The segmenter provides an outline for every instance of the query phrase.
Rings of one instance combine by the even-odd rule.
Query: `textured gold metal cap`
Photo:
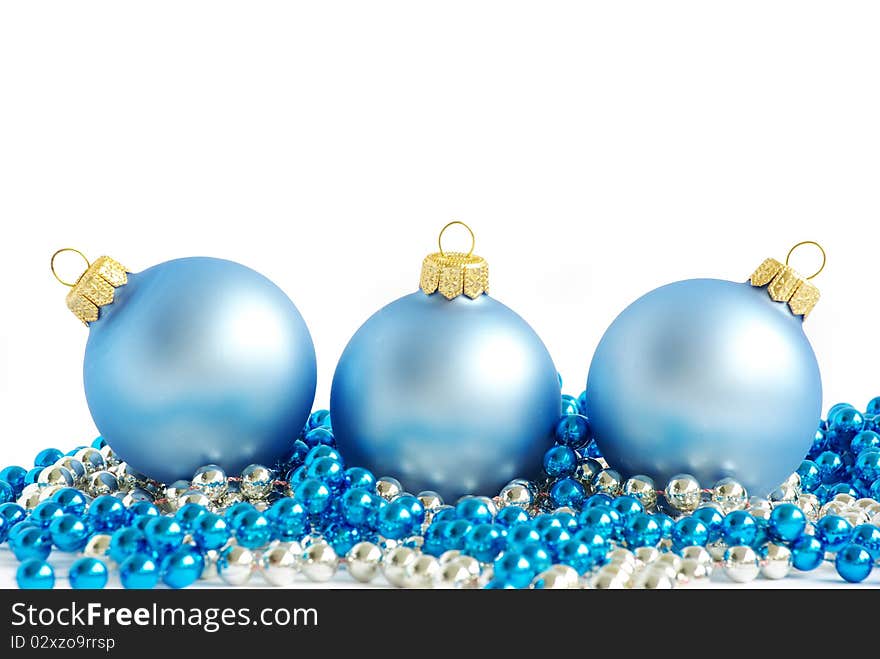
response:
[[[771,299],[778,302],[787,302],[792,313],[806,318],[815,306],[820,298],[819,290],[809,281],[815,277],[825,268],[826,256],[824,249],[816,241],[802,241],[791,248],[784,263],[768,257],[755,271],[751,276],[750,281],[751,285],[757,287],[766,286]],[[811,244],[820,250],[822,257],[822,262],[817,271],[808,277],[804,277],[795,271],[789,264],[792,253],[799,247]]]
[[[108,305],[114,301],[115,289],[127,283],[127,270],[122,264],[107,256],[102,256],[91,263],[80,251],[70,248],[65,248],[53,254],[51,264],[52,272],[58,281],[71,288],[66,297],[66,304],[73,314],[86,325],[99,319],[99,308]],[[86,262],[87,268],[74,283],[66,282],[56,273],[54,262],[56,257],[63,252],[73,252],[80,255]]]
[[[441,230],[438,240],[439,252],[430,254],[423,259],[420,281],[420,289],[428,295],[438,292],[448,299],[452,299],[462,294],[474,299],[489,291],[489,281],[488,264],[482,257],[474,255],[475,238],[472,229],[462,222],[453,220]],[[447,252],[443,250],[442,239],[444,232],[453,225],[461,225],[469,232],[471,239],[471,248],[469,252]]]

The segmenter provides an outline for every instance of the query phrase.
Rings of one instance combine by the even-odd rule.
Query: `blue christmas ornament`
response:
[[[237,473],[250,463],[272,464],[286,455],[308,417],[316,386],[315,352],[306,324],[290,299],[273,282],[247,267],[230,261],[202,257],[171,260],[134,274],[109,257],[100,257],[73,284],[69,284],[68,306],[90,329],[84,362],[85,393],[93,418],[105,441],[133,468],[160,482],[189,478],[202,464],[218,464],[229,473]]]
[[[434,490],[450,501],[466,494],[493,494],[513,478],[533,476],[544,452],[551,446],[562,406],[557,373],[548,351],[532,328],[516,313],[488,295],[488,269],[485,260],[471,253],[446,253],[442,250],[424,259],[420,291],[396,300],[373,315],[354,335],[339,361],[332,385],[331,402],[333,433],[346,460],[380,474],[393,473],[409,491]]]
[[[622,312],[603,335],[592,361],[587,385],[587,414],[597,446],[610,464],[625,476],[645,473],[661,483],[678,473],[691,473],[707,488],[722,478],[734,477],[754,495],[766,496],[794,472],[811,447],[821,415],[822,389],[818,363],[801,324],[818,299],[818,290],[786,265],[768,258],[745,283],[711,279],[693,279],[666,285],[639,298]]]

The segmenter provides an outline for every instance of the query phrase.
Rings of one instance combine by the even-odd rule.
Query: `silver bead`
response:
[[[354,579],[360,582],[366,583],[372,580],[378,572],[379,566],[382,559],[382,551],[377,545],[371,542],[359,542],[350,549],[347,555],[347,565],[348,571]]]
[[[31,483],[23,488],[22,492],[17,501],[17,503],[28,511],[33,510],[41,501],[40,496],[42,488],[38,483]]]
[[[419,554],[416,559],[407,565],[405,572],[404,582],[406,587],[411,588],[432,588],[435,582],[439,578],[441,571],[441,566],[437,558],[431,555],[425,554]]]
[[[337,554],[327,542],[321,540],[316,541],[305,549],[303,553],[303,557],[302,570],[306,577],[312,581],[319,582],[329,581],[335,574],[338,567],[339,561]]]
[[[850,523],[850,525],[854,527],[869,522],[869,518],[865,512],[860,510],[849,509],[840,514],[842,517]]]
[[[871,523],[877,526],[880,526],[880,513],[876,513],[873,517],[872,516]]]
[[[438,586],[446,588],[467,588],[474,587],[477,583],[479,575],[479,563],[476,564],[476,575],[474,572],[474,558],[466,556],[460,556],[445,563],[441,563],[441,569]]]
[[[98,449],[87,447],[81,449],[75,453],[73,457],[78,460],[83,464],[87,475],[106,469],[106,464],[103,456]]]
[[[297,574],[302,554],[302,547],[297,543],[284,543],[270,548],[262,554],[260,563],[263,575],[267,582],[274,586],[285,586],[293,583]]]
[[[704,564],[693,558],[688,558],[682,560],[677,573],[677,580],[683,583],[708,577],[711,573],[711,565]]]
[[[464,567],[473,578],[476,578],[480,576],[481,570],[480,564],[478,560],[470,556],[463,555],[454,560]]]
[[[842,502],[831,500],[820,507],[819,518],[829,515],[840,515],[846,510],[846,506]]]
[[[74,485],[74,477],[70,470],[65,467],[53,465],[44,468],[39,474],[37,478],[37,483],[43,485],[55,485],[63,487],[69,487]]]
[[[669,571],[660,566],[655,565],[647,567],[645,570],[639,572],[632,580],[632,587],[656,590],[662,590],[671,589],[675,588],[676,578],[675,574],[670,575]]]
[[[386,551],[382,560],[382,567],[383,573],[390,584],[400,588],[405,587],[406,583],[407,570],[412,563],[414,563],[418,556],[417,552],[412,548],[400,545]]]
[[[80,483],[84,481],[86,474],[85,466],[78,460],[72,456],[64,456],[55,462],[55,466],[65,467],[70,471],[74,479],[74,483]]]
[[[798,505],[802,510],[809,521],[814,522],[818,520],[820,505],[818,499],[815,495],[808,493],[800,493],[798,500]]]
[[[110,471],[94,471],[88,478],[88,494],[93,497],[116,493],[119,489],[119,484],[117,478]]]
[[[709,552],[705,547],[699,546],[689,546],[682,549],[680,553],[682,560],[694,560],[703,565],[713,565],[713,559]]]
[[[748,500],[748,495],[745,489],[739,482],[732,478],[728,477],[720,480],[715,484],[712,490],[712,500],[720,504],[725,513],[744,508]]]
[[[625,481],[623,488],[623,493],[636,498],[648,510],[652,509],[657,503],[657,495],[655,483],[650,477],[643,475],[635,475]]]
[[[417,497],[420,502],[426,511],[434,511],[444,505],[442,497],[437,493],[433,491],[424,491],[419,493]]]
[[[204,562],[204,566],[199,580],[207,580],[212,579],[218,576],[218,570],[217,565],[219,558],[219,552],[216,550],[209,550],[203,554]]]
[[[766,547],[765,554],[762,558],[761,563],[761,573],[765,578],[775,580],[785,578],[789,573],[791,569],[791,562],[792,558],[790,550],[785,546],[770,543]]]
[[[461,554],[461,550],[448,550],[440,555],[439,560],[442,565],[444,565],[458,558]]]
[[[839,502],[845,506],[848,506],[854,503],[857,500],[852,495],[845,493],[838,493],[832,498],[832,502],[833,501]]]
[[[215,502],[219,500],[226,492],[228,487],[227,475],[223,469],[217,465],[212,464],[203,466],[196,470],[191,482],[191,488],[200,491],[206,495],[210,501]]]
[[[218,508],[224,509],[229,507],[244,500],[240,492],[236,491],[229,491],[222,496],[217,504]]]
[[[604,565],[593,577],[590,582],[592,588],[599,589],[620,589],[625,588],[630,576],[621,570],[618,566],[612,565]]]
[[[83,550],[83,554],[88,557],[95,558],[104,558],[109,550],[112,536],[109,534],[95,534],[88,540]]]
[[[725,550],[726,552],[727,547],[721,539],[706,545],[706,548],[712,558],[713,562],[717,563],[723,561]]]
[[[182,507],[190,503],[198,504],[208,509],[211,503],[207,495],[198,490],[188,490],[178,496],[176,503],[178,508]]]
[[[533,493],[526,486],[519,483],[508,483],[501,491],[499,496],[504,506],[516,506],[524,508],[531,506],[534,500]]]
[[[180,495],[191,490],[190,483],[184,480],[178,480],[171,484],[166,486],[164,490],[164,498],[171,502],[175,503]]]
[[[376,480],[376,490],[377,494],[388,501],[392,500],[402,492],[402,487],[399,481],[394,478],[385,476]]]
[[[251,464],[244,469],[241,474],[240,491],[243,496],[249,499],[263,499],[270,493],[273,487],[273,474],[267,467],[257,464]]]
[[[614,563],[624,563],[635,567],[637,563],[636,557],[632,551],[623,547],[617,547],[607,554],[607,562]]]
[[[128,464],[124,462],[119,462],[108,469],[117,479],[121,491],[126,492],[138,486],[139,480],[134,472],[130,471]]]
[[[107,468],[117,465],[119,462],[118,457],[109,445],[104,445],[99,451],[104,461]]]
[[[598,460],[591,458],[587,458],[578,463],[573,476],[577,480],[584,486],[588,493],[592,493],[592,483],[593,479],[604,467]]]
[[[660,555],[659,551],[656,547],[648,546],[642,546],[644,547],[639,547],[634,550],[634,555],[638,564],[645,565],[651,563],[657,559]]]
[[[855,501],[852,505],[858,509],[864,510],[870,514],[876,514],[876,512],[880,512],[880,503],[871,498],[861,498]]]
[[[595,474],[592,480],[592,485],[595,492],[604,494],[614,497],[620,494],[622,483],[622,479],[618,471],[609,468],[605,468]]]
[[[663,553],[654,561],[654,564],[665,564],[671,566],[677,570],[681,563],[682,558],[676,554],[669,552]]]
[[[756,519],[769,519],[772,512],[772,504],[766,499],[759,497],[750,497],[748,504],[748,510]]]
[[[759,572],[759,563],[757,555],[751,547],[745,546],[731,546],[725,553],[723,564],[725,573],[731,581],[742,583],[750,582],[756,578]]]
[[[689,474],[679,474],[670,479],[665,489],[664,494],[667,501],[674,509],[683,512],[693,512],[701,502],[702,493],[698,482],[696,478]]]
[[[255,557],[250,549],[237,545],[231,545],[222,550],[217,562],[217,570],[220,577],[225,583],[234,586],[244,585],[249,580],[254,568]]]
[[[122,501],[126,508],[137,502],[143,501],[154,502],[154,497],[147,491],[140,488],[133,488],[122,497]]]
[[[768,497],[771,502],[776,504],[781,503],[788,503],[797,501],[798,492],[796,488],[787,483],[786,482],[771,492],[770,496]]]
[[[550,568],[542,572],[535,577],[532,582],[532,587],[538,589],[556,590],[561,589],[574,589],[578,587],[578,573],[568,566],[555,565]]]

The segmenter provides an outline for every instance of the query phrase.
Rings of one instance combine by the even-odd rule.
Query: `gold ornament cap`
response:
[[[110,304],[114,301],[115,289],[127,283],[127,270],[122,264],[107,256],[102,256],[90,263],[87,257],[80,251],[72,248],[63,248],[53,254],[50,264],[52,273],[59,282],[71,288],[66,297],[67,306],[76,317],[85,324],[98,320],[100,308]],[[55,267],[55,260],[59,255],[68,252],[78,254],[86,263],[86,269],[73,284],[59,277]]]
[[[820,295],[819,290],[810,281],[823,271],[826,263],[826,253],[820,244],[814,241],[802,241],[793,246],[789,251],[784,264],[772,258],[768,258],[755,270],[750,279],[751,285],[757,287],[767,287],[767,291],[773,301],[782,302],[787,302],[792,313],[806,318],[818,302]],[[795,250],[806,245],[813,245],[821,252],[822,262],[817,271],[810,276],[804,277],[795,271],[789,264],[790,258]]]
[[[453,221],[444,226],[438,237],[439,252],[430,254],[423,259],[420,281],[420,288],[427,296],[437,292],[451,300],[463,294],[474,300],[489,290],[489,282],[488,263],[481,257],[473,254],[475,243],[474,233],[468,225],[459,221]],[[467,252],[445,252],[442,246],[443,234],[453,225],[460,225],[468,231],[471,239],[471,249]]]

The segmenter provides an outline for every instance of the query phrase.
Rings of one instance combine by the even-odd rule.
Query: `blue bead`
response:
[[[620,519],[619,514],[609,506],[605,505],[597,505],[589,508],[585,508],[578,517],[578,521],[582,528],[591,530],[606,539],[610,538],[614,532]]]
[[[605,494],[600,493],[589,496],[585,501],[583,507],[584,509],[596,506],[603,505],[610,505],[613,501],[612,497]]]
[[[606,554],[610,546],[606,539],[601,536],[590,529],[582,529],[573,536],[573,540],[586,544],[590,551],[594,563],[597,564],[604,562]]]
[[[7,482],[3,480],[0,480],[0,504],[9,502],[15,500],[15,492],[12,486]]]
[[[811,493],[821,484],[821,476],[819,468],[813,460],[805,459],[801,463],[796,472],[800,478],[801,488],[804,492]]]
[[[484,587],[484,589],[489,590],[517,589],[514,585],[508,582],[496,578],[492,578]]]
[[[551,555],[543,545],[539,544],[530,544],[522,547],[521,552],[524,557],[528,560],[535,574],[542,572],[548,569],[552,566],[553,562]]]
[[[653,516],[643,512],[630,515],[627,519],[624,524],[623,536],[628,547],[633,548],[644,546],[656,546],[662,538],[663,534],[663,530],[657,520]]]
[[[304,441],[297,439],[293,444],[287,456],[286,461],[289,465],[296,467],[302,465],[309,451],[308,445]]]
[[[870,575],[873,565],[873,560],[870,554],[864,547],[853,544],[848,544],[839,550],[835,559],[835,566],[838,573],[845,580],[852,583],[857,583],[863,581]]]
[[[53,520],[64,515],[63,507],[58,503],[52,500],[48,500],[40,503],[31,511],[30,520],[45,528],[49,527]]]
[[[550,498],[554,507],[570,507],[576,509],[580,508],[585,498],[586,494],[584,487],[579,481],[567,477],[558,480],[551,488],[550,493]]]
[[[338,461],[330,457],[321,457],[308,464],[307,469],[307,477],[318,480],[326,484],[331,490],[336,491],[340,490],[345,483],[345,473],[342,464]]]
[[[820,427],[816,430],[812,444],[808,454],[812,457],[817,455],[829,448],[829,443],[824,429]]]
[[[368,489],[360,487],[350,488],[342,497],[341,502],[342,513],[347,523],[353,526],[363,528],[375,526],[379,508],[377,500],[378,496]]]
[[[140,552],[129,556],[122,562],[119,568],[120,581],[125,589],[151,589],[155,587],[159,579],[159,570],[155,560],[152,555]]]
[[[691,279],[662,286],[637,299],[616,318],[600,340],[589,368],[587,412],[597,443],[611,466],[625,476],[647,473],[659,484],[679,473],[691,473],[703,484],[715,483],[721,474],[733,474],[753,495],[764,496],[782,483],[806,454],[821,416],[822,396],[821,377],[815,354],[804,331],[802,320],[768,295],[766,288],[753,287],[749,283],[707,279]],[[773,353],[774,368],[768,368],[766,352],[745,347],[756,333],[782,348]]]
[[[302,504],[306,511],[311,515],[319,514],[325,510],[329,504],[331,496],[331,492],[327,485],[319,480],[311,478],[306,478],[297,487],[294,494],[295,500]]]
[[[872,399],[868,404],[866,408],[866,414],[873,415],[880,415],[880,396],[879,396]]]
[[[484,498],[475,496],[467,496],[461,498],[456,504],[455,509],[457,518],[467,520],[473,524],[482,523],[492,523],[493,515],[488,503]]]
[[[87,542],[90,535],[90,530],[79,516],[67,513],[53,520],[49,527],[50,536],[54,545],[62,551],[69,552],[76,552],[83,548]]]
[[[822,542],[816,537],[807,535],[803,535],[791,545],[792,559],[792,565],[797,569],[803,571],[810,571],[815,569],[822,564],[825,552]]]
[[[570,539],[571,535],[568,525],[557,515],[551,515],[543,514],[535,518],[533,525],[544,543],[549,547],[553,547]]]
[[[434,521],[428,528],[423,535],[424,541],[422,551],[427,554],[438,556],[446,551],[444,535],[448,526],[452,522]]]
[[[163,559],[161,569],[163,582],[171,588],[178,589],[187,587],[199,579],[204,567],[204,559],[201,554],[188,544],[178,548]]]
[[[112,534],[108,551],[107,553],[114,562],[121,564],[128,557],[135,554],[147,551],[147,542],[144,532],[136,528],[130,527],[125,527],[117,530]]]
[[[573,449],[579,449],[586,446],[592,439],[592,434],[588,419],[584,416],[580,414],[567,414],[561,418],[556,427],[555,436],[557,443],[567,446]]]
[[[22,562],[19,566],[16,573],[16,580],[19,588],[24,589],[53,589],[55,580],[54,572],[51,566],[43,560],[37,559],[29,559]]]
[[[197,519],[192,533],[194,541],[199,548],[204,551],[209,550],[216,550],[225,545],[230,535],[230,531],[226,518],[215,513],[208,512]]]
[[[148,522],[144,530],[144,533],[148,547],[154,551],[159,555],[162,556],[172,551],[181,545],[185,534],[184,530],[176,519],[169,517],[157,517]]]
[[[332,429],[330,411],[325,409],[320,409],[311,413],[308,419],[308,426],[310,429],[321,428]]]
[[[592,568],[595,562],[589,545],[581,540],[573,538],[559,546],[558,557],[560,563],[571,567],[576,570],[579,574],[583,575]]]
[[[204,506],[196,503],[187,503],[176,512],[174,517],[185,531],[189,532],[192,530],[197,519],[208,512]]]
[[[494,520],[495,524],[507,528],[511,527],[516,524],[527,522],[531,519],[528,514],[523,508],[516,506],[507,506],[499,511]]]
[[[7,503],[0,504],[0,517],[5,519],[7,526],[7,534],[12,527],[13,527],[26,519],[27,514],[24,508],[16,503],[9,502]]]
[[[10,537],[9,544],[11,550],[19,561],[23,561],[32,558],[37,558],[41,560],[45,560],[51,552],[52,546],[52,541],[50,533],[44,528],[37,526],[29,526],[15,536]]]
[[[322,444],[310,449],[303,463],[307,467],[308,467],[321,458],[331,458],[342,465],[344,461],[341,455],[336,449],[331,446]]]
[[[706,526],[709,533],[709,542],[713,542],[720,538],[722,533],[722,528],[724,517],[717,509],[711,506],[705,506],[699,508],[692,513],[692,517],[701,520]]]
[[[107,446],[106,440],[101,436],[99,436],[93,440],[90,446],[95,449],[99,450]]]
[[[224,511],[224,515],[230,524],[234,524],[237,517],[240,515],[250,511],[255,510],[254,506],[250,503],[246,501],[238,501]]]
[[[507,552],[494,563],[494,578],[504,583],[508,583],[515,588],[526,588],[530,584],[535,572],[528,558],[520,551],[511,551]]]
[[[34,463],[34,467],[46,467],[51,466],[64,455],[60,450],[53,448],[48,448],[39,452],[35,458]]]
[[[587,392],[583,390],[579,395],[577,399],[579,413],[582,415],[586,415],[587,403]]]
[[[232,525],[238,544],[250,549],[254,549],[262,547],[266,545],[271,541],[272,535],[272,528],[269,521],[264,514],[255,509],[250,511],[247,511],[236,517]]]
[[[414,496],[407,494],[399,495],[395,500],[395,502],[408,507],[414,521],[415,527],[415,531],[419,529],[425,520],[426,516],[425,508],[419,499]]]
[[[615,510],[625,519],[629,516],[644,512],[644,507],[639,500],[634,497],[627,495],[622,495],[613,500],[611,507]]]
[[[873,560],[880,560],[880,528],[873,524],[862,524],[854,527],[850,543],[864,547],[871,555]]]
[[[148,523],[156,516],[146,515],[137,515],[134,519],[130,519],[126,526],[144,532]]]
[[[453,549],[462,550],[464,546],[465,537],[470,530],[472,525],[468,520],[458,519],[448,523],[444,530],[443,539],[447,549]]]
[[[161,514],[157,506],[148,501],[136,501],[128,509],[128,519],[133,520],[140,516],[148,516],[155,517]]]
[[[850,445],[850,449],[854,456],[858,456],[862,451],[873,449],[880,449],[880,434],[872,430],[865,430],[858,433],[854,436]]]
[[[833,414],[829,414],[828,423],[829,431],[838,435],[842,435],[851,440],[854,435],[862,430],[864,426],[864,418],[861,412],[852,407],[845,407],[835,411]]]
[[[100,532],[111,531],[121,527],[125,522],[128,514],[126,509],[121,500],[111,495],[103,495],[93,500],[89,506],[87,513],[87,517],[93,529]]]
[[[576,453],[570,447],[558,445],[550,448],[544,455],[543,462],[544,470],[549,477],[554,478],[568,476],[573,474],[577,466],[578,462]]]
[[[871,483],[880,478],[880,450],[874,449],[863,451],[859,454],[855,464],[855,469],[857,477],[862,480]]]
[[[345,556],[353,546],[364,539],[362,531],[360,529],[344,524],[332,524],[324,534],[325,540],[331,545],[338,556]]]
[[[540,544],[541,537],[537,530],[534,529],[531,523],[526,522],[513,525],[508,530],[506,538],[506,545],[508,549],[515,550],[520,550],[525,546],[533,544]]]
[[[69,582],[72,589],[88,589],[92,590],[104,588],[108,580],[108,570],[105,563],[95,558],[87,557],[83,557],[78,559],[71,564],[68,575]]]
[[[395,500],[380,510],[378,516],[377,529],[380,534],[389,539],[401,539],[413,534],[416,529],[416,522],[410,508],[406,503]]]
[[[803,533],[805,529],[807,521],[803,512],[800,508],[793,504],[789,503],[782,503],[773,508],[769,520],[768,528],[770,536],[775,542],[791,543],[798,539]]]
[[[659,525],[662,531],[662,537],[665,538],[672,538],[671,537],[675,522],[668,514],[658,512],[652,515]]]
[[[701,521],[693,517],[681,517],[675,524],[672,535],[673,548],[680,549],[689,546],[705,546],[709,539],[709,528]]]
[[[836,453],[832,451],[824,451],[816,457],[815,462],[819,470],[822,483],[828,485],[833,484],[839,481],[844,472],[844,464],[840,456]]]
[[[277,501],[266,511],[265,515],[270,524],[273,539],[277,539],[283,542],[299,541],[307,534],[309,526],[307,513],[304,507],[299,503],[290,498],[284,498]]]
[[[35,467],[27,471],[25,478],[25,484],[27,485],[36,483],[40,474],[45,467]]]
[[[828,497],[832,498],[838,494],[846,494],[856,498],[860,496],[857,490],[851,484],[844,482],[840,482],[828,488]]]
[[[497,557],[506,545],[506,540],[502,531],[494,525],[486,523],[479,523],[472,527],[465,536],[464,553],[484,563],[494,562]]]
[[[346,479],[350,488],[365,488],[371,490],[375,487],[376,479],[374,475],[369,470],[359,467],[351,467],[346,470]]]
[[[15,498],[17,498],[21,493],[25,485],[25,478],[28,471],[19,466],[10,466],[0,470],[0,480],[7,482],[13,489]]]
[[[880,500],[880,479],[875,480],[870,486],[869,491],[869,497],[875,500]]]
[[[561,397],[561,413],[564,415],[580,413],[580,410],[577,398],[572,396],[563,394]]]
[[[815,527],[816,531],[816,536],[822,543],[826,551],[833,552],[837,552],[849,543],[852,532],[852,527],[846,519],[836,515],[826,515],[817,522]]]
[[[332,432],[328,429],[320,427],[311,430],[303,436],[303,441],[309,449],[313,449],[319,446],[324,445],[331,447],[336,446],[335,438]]]
[[[458,518],[455,507],[447,505],[444,505],[433,512],[432,519],[433,522],[448,521],[453,521]]]
[[[827,414],[827,418],[830,423],[831,418],[835,415],[837,411],[844,409],[850,408],[854,409],[854,406],[849,403],[844,402],[840,402],[835,404],[828,410]]]
[[[87,506],[88,501],[84,494],[75,488],[69,487],[65,487],[58,490],[52,495],[51,500],[60,504],[64,512],[67,513],[80,516],[84,514]]]

